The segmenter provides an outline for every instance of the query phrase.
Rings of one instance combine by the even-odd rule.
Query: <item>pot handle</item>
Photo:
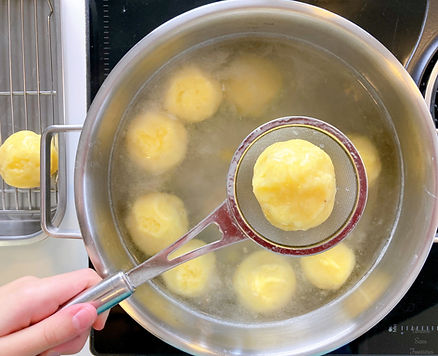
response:
[[[51,142],[53,135],[58,133],[83,130],[81,125],[50,125],[43,131],[41,139],[40,161],[41,168],[40,172],[41,192],[41,226],[43,231],[49,236],[57,238],[68,238],[81,239],[82,237],[81,233],[76,231],[61,231],[58,226],[53,226],[51,219],[51,214],[50,203],[51,197],[50,193],[51,175],[50,169],[51,163],[51,156],[50,152],[51,146]]]

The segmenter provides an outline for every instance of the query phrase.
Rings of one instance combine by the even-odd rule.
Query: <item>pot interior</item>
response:
[[[80,148],[77,156],[82,168],[76,170],[76,182],[85,202],[78,204],[81,226],[92,261],[103,274],[130,268],[149,256],[136,245],[127,226],[127,217],[136,199],[151,192],[166,192],[177,196],[183,201],[191,228],[225,199],[225,184],[229,161],[235,149],[245,136],[262,123],[281,116],[298,115],[315,117],[336,126],[347,135],[363,135],[376,147],[381,163],[381,170],[376,180],[370,184],[367,208],[358,226],[345,242],[354,252],[356,262],[353,272],[343,286],[334,291],[318,289],[303,276],[299,258],[285,257],[296,273],[297,286],[293,298],[279,311],[263,314],[248,310],[237,301],[233,287],[234,271],[245,256],[260,248],[249,240],[216,252],[216,270],[208,292],[199,297],[186,298],[168,290],[161,276],[142,286],[123,306],[142,325],[171,344],[194,353],[279,353],[328,351],[365,331],[401,296],[424,259],[430,244],[428,234],[434,216],[433,201],[424,191],[435,192],[435,166],[426,157],[435,157],[435,144],[430,133],[430,124],[418,93],[394,58],[374,40],[349,23],[327,12],[308,6],[281,2],[271,7],[250,6],[244,2],[235,2],[215,9],[211,6],[188,14],[165,25],[141,41],[117,66],[100,91],[90,111],[81,140],[95,143]],[[197,66],[217,80],[225,90],[218,111],[206,120],[195,123],[182,122],[187,132],[187,152],[179,164],[161,174],[149,173],[135,163],[127,149],[127,129],[132,120],[150,110],[165,110],[163,100],[171,78],[184,66]],[[248,54],[268,60],[281,74],[281,88],[262,114],[247,115],[238,110],[225,84],[233,76],[232,62]],[[218,230],[211,226],[198,237],[208,243],[218,237]]]
[[[220,38],[188,50],[163,66],[139,91],[121,122],[114,146],[110,181],[113,207],[121,238],[135,263],[139,263],[151,256],[136,244],[136,240],[130,234],[128,218],[135,202],[142,196],[157,192],[172,194],[183,200],[191,228],[205,217],[225,199],[226,177],[233,153],[242,140],[258,126],[272,119],[290,115],[298,115],[315,117],[334,125],[347,134],[366,136],[376,147],[383,167],[377,179],[370,184],[368,205],[360,224],[344,243],[354,250],[356,262],[353,274],[342,288],[333,290],[315,288],[302,274],[299,257],[285,257],[293,267],[297,278],[297,289],[294,296],[284,308],[266,315],[252,312],[238,303],[233,288],[233,273],[243,259],[255,251],[264,249],[251,241],[237,244],[216,252],[216,269],[207,292],[196,298],[182,298],[167,289],[161,278],[156,278],[151,284],[192,310],[229,322],[243,322],[282,321],[317,309],[350,289],[370,268],[389,239],[398,211],[401,181],[400,166],[394,130],[384,108],[380,105],[378,96],[360,74],[327,51],[298,40],[248,35],[228,38]],[[251,58],[260,58],[278,68],[283,78],[277,95],[262,113],[248,116],[239,112],[230,96],[239,93],[225,91],[220,107],[213,116],[199,123],[183,123],[187,132],[188,147],[183,161],[161,174],[150,173],[133,160],[127,147],[127,132],[132,121],[151,112],[166,110],[163,103],[170,80],[187,66],[195,66],[210,74],[221,83],[225,83],[233,70],[233,62]],[[213,226],[196,237],[206,242],[218,240],[220,232]]]

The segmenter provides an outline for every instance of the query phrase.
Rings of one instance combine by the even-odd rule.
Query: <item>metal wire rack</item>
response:
[[[48,125],[63,123],[62,112],[63,105],[62,98],[62,63],[58,55],[58,37],[56,13],[56,3],[52,0],[0,0],[0,144],[12,134],[20,130],[31,130],[40,134]],[[0,240],[27,239],[40,232],[40,188],[20,189],[8,185],[0,177]],[[58,184],[54,178],[51,207],[55,212],[58,205],[59,195]]]

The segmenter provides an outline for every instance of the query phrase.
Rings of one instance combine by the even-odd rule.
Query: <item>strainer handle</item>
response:
[[[248,238],[237,225],[228,208],[227,200],[226,200],[210,214],[184,235],[172,244],[136,267],[126,273],[134,288],[170,269],[189,260],[238,242]],[[193,250],[174,258],[168,259],[170,255],[186,243],[200,234],[206,228],[212,224],[217,225],[222,235],[220,239]]]
[[[100,314],[116,305],[133,294],[135,290],[129,279],[124,272],[120,272],[109,276],[93,287],[86,290],[68,302],[63,308],[76,304],[83,303],[91,303],[96,309],[98,314]]]
[[[95,306],[99,314],[111,308],[133,294],[136,288],[147,281],[176,266],[190,260],[221,248],[243,240],[247,238],[234,222],[228,210],[227,201],[225,201],[208,216],[174,243],[134,268],[127,272],[122,272],[109,276],[93,287],[89,288],[79,295],[71,300],[65,307],[75,304],[88,302]],[[208,226],[212,224],[217,224],[222,234],[222,238],[170,260],[167,258],[170,254],[195,237]]]
[[[57,238],[68,238],[81,239],[82,237],[81,233],[76,231],[61,231],[58,227],[53,225],[51,219],[51,210],[50,205],[51,196],[50,192],[51,176],[50,168],[51,164],[51,141],[54,134],[63,132],[78,131],[82,130],[82,125],[51,125],[43,131],[41,139],[40,162],[41,202],[41,224],[42,230],[48,235]]]

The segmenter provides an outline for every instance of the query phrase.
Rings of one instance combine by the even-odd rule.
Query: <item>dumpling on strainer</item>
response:
[[[41,135],[29,130],[22,130],[15,133],[8,137],[0,147],[0,174],[6,183],[13,187],[22,188],[34,188],[40,186],[40,147]],[[58,151],[52,139],[51,148],[51,174],[55,174],[58,169]]]
[[[334,205],[336,190],[336,183],[334,167],[330,157],[322,149],[307,141],[300,139],[294,139],[281,142],[277,142],[267,147],[260,155],[255,163],[252,184],[254,193],[267,220],[274,226],[285,231],[307,230],[324,222],[331,215]]]

